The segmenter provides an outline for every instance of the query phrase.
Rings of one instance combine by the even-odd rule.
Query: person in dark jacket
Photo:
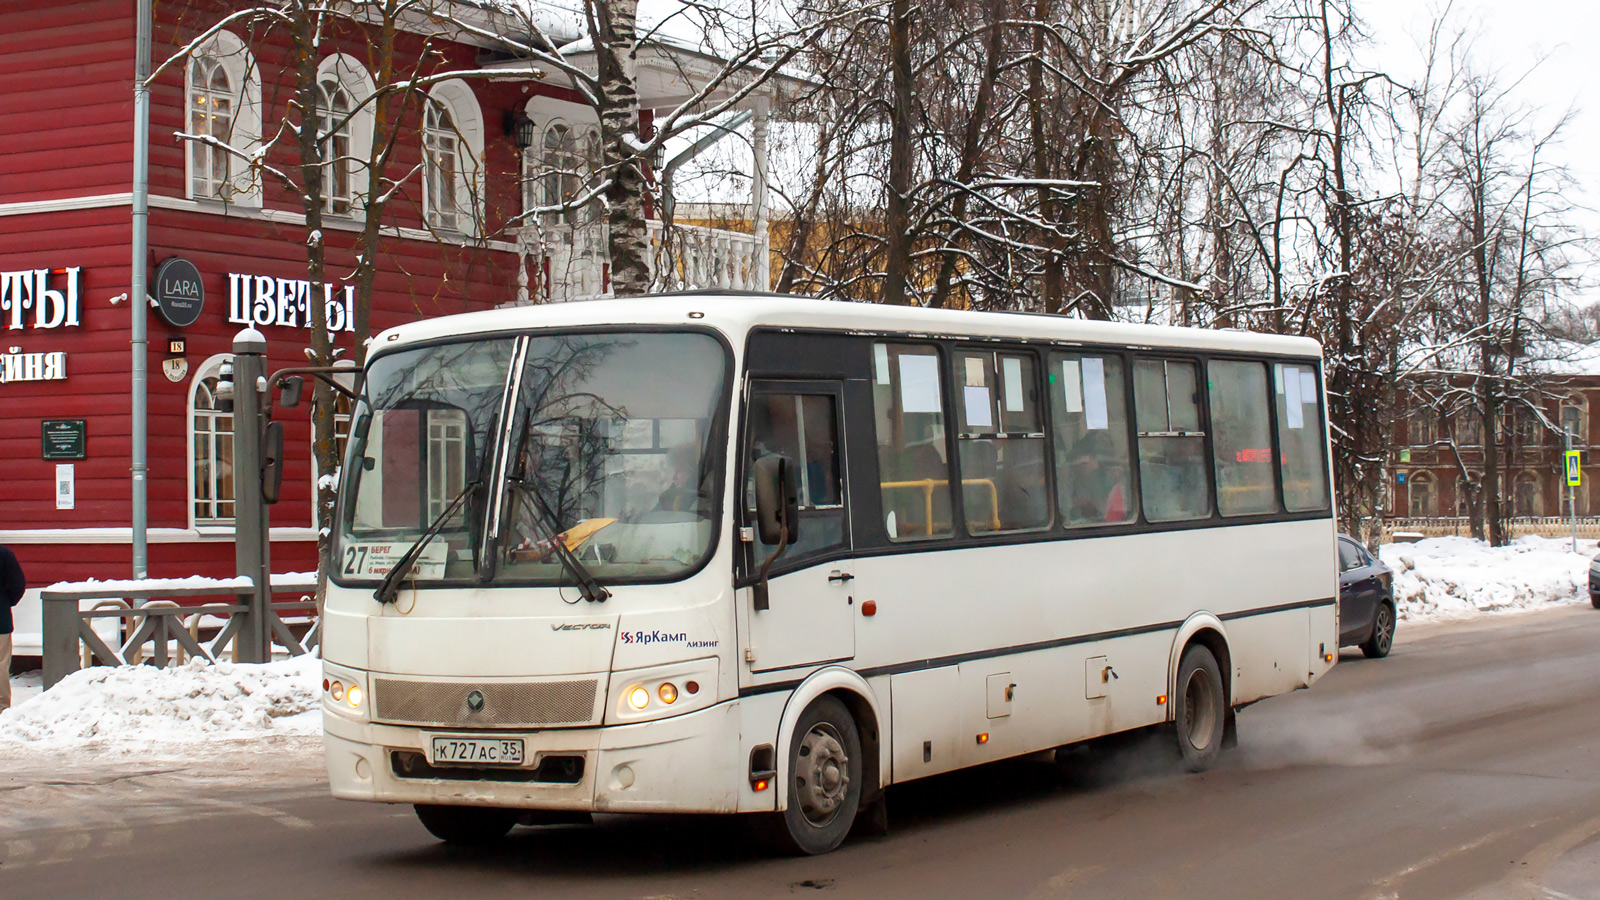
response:
[[[0,712],[10,707],[11,698],[10,671],[13,637],[13,623],[12,610],[21,600],[26,588],[26,580],[21,566],[12,551],[4,545],[0,545]]]

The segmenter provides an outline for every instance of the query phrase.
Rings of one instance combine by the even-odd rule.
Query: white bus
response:
[[[515,825],[606,812],[755,813],[792,852],[821,853],[838,846],[858,814],[880,815],[886,785],[1165,722],[1191,769],[1205,768],[1232,737],[1236,708],[1312,684],[1337,654],[1336,551],[1319,345],[1303,338],[1091,322],[1043,316],[893,308],[782,296],[684,294],[498,310],[402,325],[376,338],[352,421],[324,625],[326,762],[336,797],[411,805],[439,839],[471,843],[501,838]]]

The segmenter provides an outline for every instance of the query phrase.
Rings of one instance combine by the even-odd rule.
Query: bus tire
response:
[[[1192,644],[1184,653],[1178,671],[1175,711],[1175,729],[1184,764],[1191,772],[1204,771],[1214,763],[1222,748],[1226,732],[1227,704],[1220,669],[1210,649],[1201,644]]]
[[[808,706],[797,721],[788,753],[788,773],[785,785],[787,801],[785,810],[774,814],[770,822],[770,840],[780,852],[793,855],[820,855],[836,849],[850,832],[860,806],[863,778],[862,752],[857,726],[846,707],[838,699],[824,695]]]
[[[486,846],[503,839],[518,822],[519,811],[502,808],[415,804],[414,808],[418,818],[429,833],[446,843],[464,846]]]

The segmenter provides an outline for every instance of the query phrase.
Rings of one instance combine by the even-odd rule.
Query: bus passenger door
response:
[[[751,584],[765,561],[779,548],[762,544],[754,515],[754,491],[748,475],[750,461],[773,453],[789,458],[796,472],[799,503],[798,535],[771,561],[767,609],[755,609],[752,591],[745,591],[751,672],[762,672],[851,659],[855,656],[854,605],[842,443],[842,386],[839,381],[755,381],[751,386],[743,447],[744,475],[742,545],[744,552],[742,584]]]

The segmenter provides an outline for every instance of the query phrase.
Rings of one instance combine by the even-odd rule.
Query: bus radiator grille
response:
[[[378,678],[373,681],[373,708],[375,721],[434,726],[463,727],[523,727],[588,723],[594,720],[598,680],[593,678],[577,680],[538,682],[428,682]]]

